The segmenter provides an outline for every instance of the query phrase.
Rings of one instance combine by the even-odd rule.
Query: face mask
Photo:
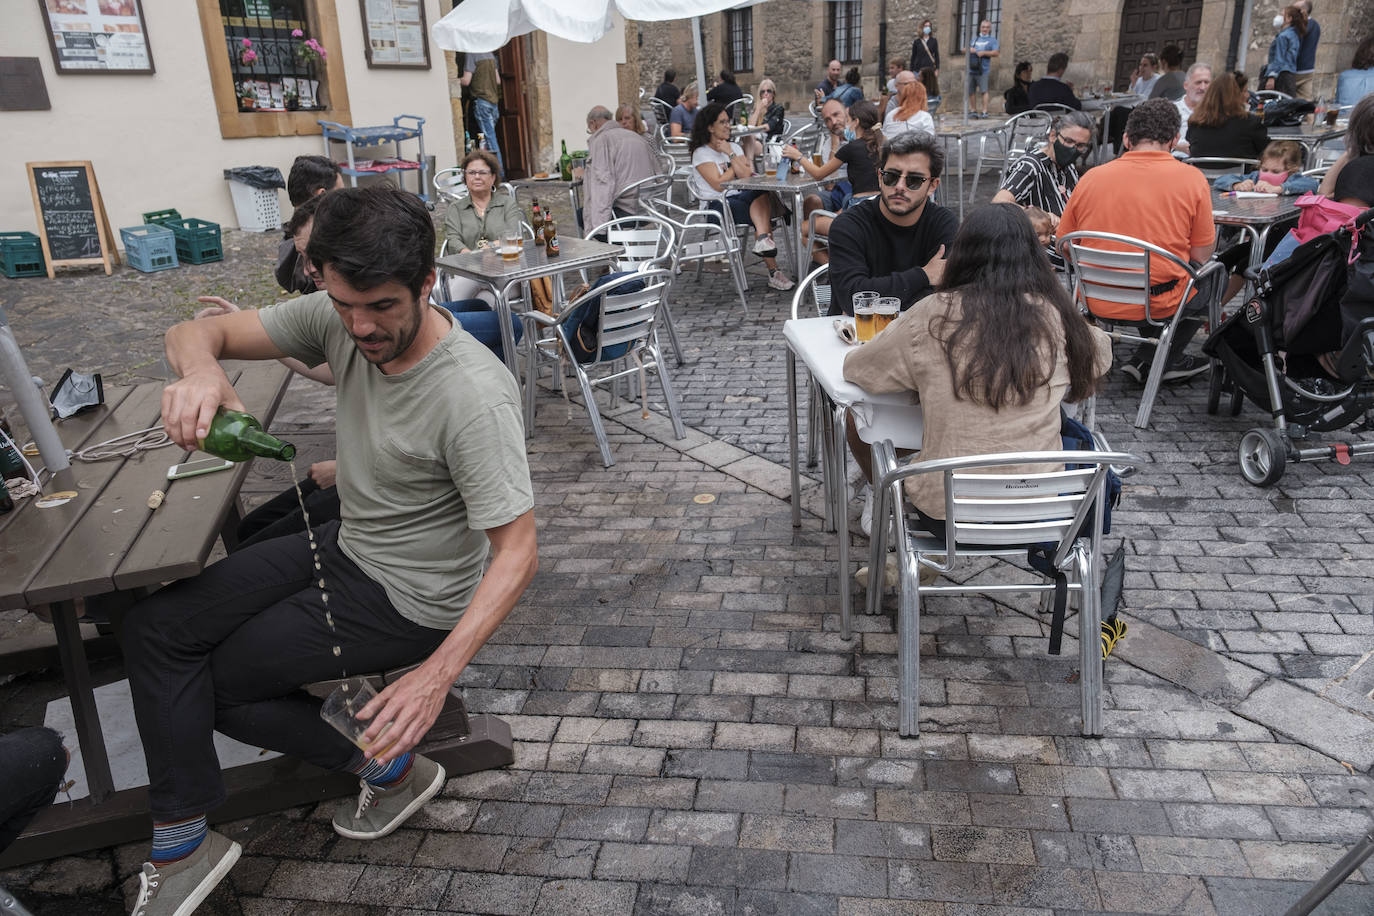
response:
[[[1277,29],[1283,27],[1284,23],[1284,19],[1282,15],[1276,15],[1273,20],[1273,27]]]
[[[929,36],[932,31],[931,27],[927,26],[923,28],[923,35]]]
[[[856,139],[856,135],[852,127],[846,126],[843,133],[843,136],[846,141],[851,141]]]
[[[1276,172],[1260,171],[1258,174],[1258,180],[1274,186],[1282,186],[1288,178],[1288,173],[1284,172]]]
[[[1079,152],[1076,147],[1064,144],[1056,139],[1054,146],[1054,158],[1057,164],[1062,168],[1066,168],[1074,162],[1079,156]]]

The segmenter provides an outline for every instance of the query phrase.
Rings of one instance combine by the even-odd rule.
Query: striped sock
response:
[[[378,788],[389,788],[398,783],[410,773],[414,755],[408,752],[386,764],[381,764],[375,760],[366,760],[359,751],[354,764],[347,768],[372,786]]]
[[[208,830],[207,820],[205,814],[199,817],[164,823],[154,822],[152,851],[149,858],[153,865],[158,867],[184,859],[194,853],[206,837]]]

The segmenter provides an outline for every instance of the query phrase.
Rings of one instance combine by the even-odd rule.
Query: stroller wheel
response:
[[[1283,476],[1290,448],[1286,439],[1274,429],[1261,428],[1248,431],[1242,438],[1239,448],[1239,462],[1242,475],[1252,485],[1266,487],[1275,483]]]
[[[1226,373],[1219,360],[1212,360],[1212,369],[1209,380],[1209,387],[1206,405],[1206,411],[1208,415],[1215,415],[1219,409],[1221,397],[1225,388],[1226,378]]]

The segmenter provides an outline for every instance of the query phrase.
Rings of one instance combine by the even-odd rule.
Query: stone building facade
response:
[[[980,12],[995,20],[1002,53],[994,62],[990,82],[995,107],[1000,104],[1001,91],[1011,85],[1015,62],[1028,59],[1040,77],[1051,54],[1063,50],[1072,60],[1066,76],[1080,91],[1110,83],[1120,89],[1137,48],[1157,50],[1168,39],[1185,48],[1185,62],[1206,61],[1218,68],[1239,66],[1254,79],[1263,65],[1275,33],[1270,20],[1284,4],[1278,0],[860,0],[861,59],[852,64],[860,67],[866,96],[877,97],[887,68],[880,56],[906,58],[920,22],[931,19],[942,50],[940,81],[947,112],[961,106],[963,62],[957,25],[961,16],[975,28]],[[738,83],[750,93],[764,75],[774,80],[789,111],[803,111],[831,56],[832,1],[768,0],[747,8],[752,34],[752,69],[737,73]],[[627,62],[621,70],[620,98],[633,99],[641,86],[651,93],[667,66],[676,68],[681,86],[694,79],[696,70],[690,20],[626,24]],[[1318,95],[1334,94],[1334,73],[1349,66],[1357,43],[1374,31],[1374,0],[1314,0],[1314,17],[1324,29],[1318,55]],[[708,81],[727,63],[727,11],[701,18],[703,55]]]

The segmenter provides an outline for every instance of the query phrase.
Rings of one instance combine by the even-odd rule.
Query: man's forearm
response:
[[[428,662],[437,665],[446,683],[453,683],[512,610],[537,571],[537,547],[532,537],[528,544],[504,550],[495,555],[459,622],[430,657]]]
[[[165,353],[168,364],[177,376],[183,378],[196,371],[208,369],[220,369],[218,361],[223,349],[224,337],[215,321],[188,321],[172,326],[165,334]]]

